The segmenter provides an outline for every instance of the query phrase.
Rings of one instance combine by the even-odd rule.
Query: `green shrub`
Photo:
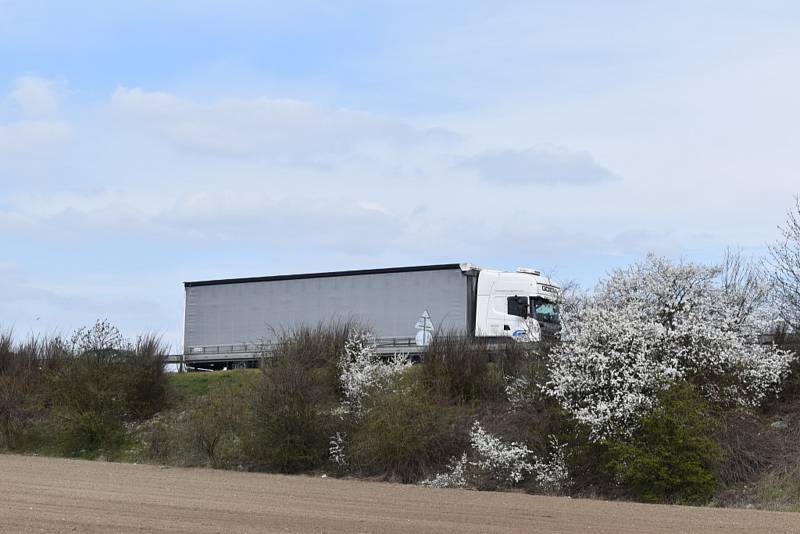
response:
[[[166,359],[169,351],[158,336],[151,334],[138,338],[135,344],[128,350],[120,352],[118,364],[112,366],[112,372],[119,374],[123,395],[123,400],[127,417],[132,420],[141,420],[149,418],[166,407],[171,385],[165,369]]]
[[[376,393],[369,401],[366,413],[348,440],[348,458],[355,473],[372,476],[381,476],[404,482],[415,482],[435,473],[443,468],[451,457],[462,454],[468,443],[468,418],[460,417],[455,408],[441,407],[425,394],[412,388],[400,388]]]
[[[338,323],[333,325],[304,328],[284,333],[276,347],[263,360],[261,378],[257,380],[252,391],[252,431],[248,438],[247,450],[252,463],[261,468],[287,473],[300,472],[319,468],[327,462],[330,436],[333,430],[330,414],[338,404],[339,381],[337,365],[352,324]]]
[[[120,373],[115,372],[113,352],[102,354],[83,354],[72,358],[49,376],[50,393],[52,404],[50,415],[50,444],[61,454],[72,456],[92,456],[101,450],[107,453],[120,446],[124,442],[126,413]]]
[[[72,337],[72,348],[65,357],[46,358],[47,372],[48,400],[52,407],[49,414],[51,432],[49,446],[66,455],[92,456],[100,452],[113,456],[126,440],[126,424],[147,418],[163,408],[166,402],[168,382],[164,369],[166,349],[156,335],[144,336],[132,345],[125,342],[118,330],[105,321],[98,321],[93,327],[80,329]]]
[[[703,504],[712,497],[717,486],[715,471],[721,456],[721,448],[715,440],[716,420],[709,412],[706,402],[692,386],[686,384],[673,387],[660,395],[660,405],[641,419],[638,428],[629,439],[620,438],[608,440],[606,444],[608,459],[605,467],[623,487],[624,493],[633,498],[647,502],[661,502],[689,504]]]
[[[290,473],[299,472],[319,467],[326,461],[328,444],[328,414],[333,405],[331,391],[320,385],[321,379],[319,374],[296,363],[282,362],[269,365],[254,391],[253,422],[253,433],[249,448],[253,462],[269,470]]]
[[[112,457],[118,454],[119,450],[126,442],[127,436],[125,426],[120,418],[107,411],[88,410],[84,411],[60,412],[52,428],[52,433],[49,445],[62,455],[92,458],[101,454]]]

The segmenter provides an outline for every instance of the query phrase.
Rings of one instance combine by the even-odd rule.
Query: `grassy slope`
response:
[[[204,372],[176,373],[170,375],[175,389],[177,404],[182,404],[196,397],[206,394],[212,385],[227,383],[237,385],[239,388],[251,382],[259,376],[260,370],[256,369],[241,369],[239,370]]]

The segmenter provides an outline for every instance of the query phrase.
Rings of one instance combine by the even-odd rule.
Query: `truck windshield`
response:
[[[531,297],[530,301],[532,313],[537,319],[549,322],[559,322],[559,312],[557,304],[539,297]]]

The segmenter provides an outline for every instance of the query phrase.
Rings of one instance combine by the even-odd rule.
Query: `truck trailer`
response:
[[[520,268],[513,272],[481,268],[469,263],[446,264],[185,282],[184,360],[188,365],[217,364],[255,359],[283,332],[303,325],[310,326],[337,321],[355,321],[371,330],[381,352],[413,352],[421,349],[437,332],[460,332],[468,336],[509,339],[534,343],[557,333],[560,328],[558,305],[561,290],[558,284],[535,269]]]

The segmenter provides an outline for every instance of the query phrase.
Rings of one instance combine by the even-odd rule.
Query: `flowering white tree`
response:
[[[411,365],[406,354],[397,354],[388,358],[383,358],[377,354],[373,336],[368,332],[353,330],[346,339],[344,349],[338,362],[339,380],[344,398],[342,403],[331,414],[342,419],[346,416],[361,417],[365,410],[365,401],[370,393],[389,386],[394,378]],[[332,462],[341,469],[347,466],[346,446],[347,435],[337,431],[329,440],[329,456]]]
[[[411,364],[405,354],[397,354],[389,358],[382,358],[376,354],[374,339],[369,333],[353,330],[346,341],[344,349],[339,361],[340,381],[345,400],[344,405],[345,410],[357,414],[362,413],[364,401],[367,395],[376,388],[384,387],[389,383],[391,378],[408,368]]]
[[[741,305],[740,286],[722,283],[720,269],[691,263],[678,265],[650,254],[645,261],[612,273],[580,307],[565,342],[552,352],[551,377],[544,390],[559,400],[562,406],[590,428],[592,438],[598,440],[616,433],[630,433],[638,417],[654,406],[657,393],[679,380],[691,379],[709,399],[715,402],[754,406],[768,394],[776,392],[788,373],[791,355],[785,351],[755,343],[757,313]]]

